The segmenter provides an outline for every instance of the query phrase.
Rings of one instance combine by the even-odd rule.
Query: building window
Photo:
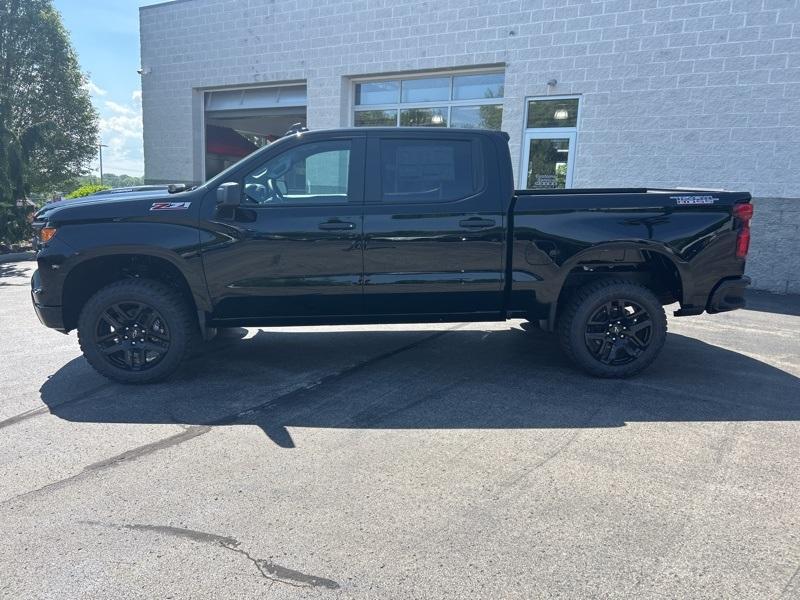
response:
[[[504,81],[504,72],[490,72],[428,77],[357,82],[355,88],[354,126],[358,127],[381,126],[415,126],[478,128],[500,130],[502,121],[502,105]]]
[[[530,189],[562,189],[572,187],[578,124],[579,98],[560,97],[550,98],[531,99],[527,103],[527,114],[523,145],[523,167],[520,171],[520,187]]]

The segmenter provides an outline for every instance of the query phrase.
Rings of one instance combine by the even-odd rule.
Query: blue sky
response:
[[[104,171],[119,174],[143,175],[143,167],[140,78],[136,71],[140,63],[138,7],[157,3],[153,0],[53,0],[54,7],[61,13],[63,22],[69,33],[83,71],[89,75],[90,83],[89,87],[93,102],[100,115],[102,143],[109,145],[104,150]],[[96,172],[98,164],[96,159],[91,168]]]

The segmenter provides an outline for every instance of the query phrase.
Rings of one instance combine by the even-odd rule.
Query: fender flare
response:
[[[642,252],[649,252],[661,255],[669,261],[677,271],[681,288],[681,296],[679,300],[683,303],[690,297],[691,283],[691,276],[688,263],[682,260],[668,247],[663,244],[647,240],[630,241],[626,240],[606,242],[589,247],[575,254],[563,263],[557,274],[557,279],[553,287],[556,292],[554,297],[550,298],[550,306],[548,320],[539,323],[542,328],[548,331],[553,331],[556,322],[558,307],[558,303],[566,281],[570,274],[579,266],[593,262],[610,262],[621,265],[639,264],[647,261],[642,256]],[[627,260],[632,257],[632,252],[638,256],[640,260]],[[614,258],[618,260],[608,260]]]
[[[146,256],[164,260],[173,266],[184,279],[195,303],[198,312],[211,312],[211,301],[208,292],[199,256],[195,251],[191,252],[194,256],[184,257],[167,248],[150,245],[125,244],[110,246],[101,246],[85,249],[76,253],[74,260],[69,266],[69,272],[72,272],[75,268],[92,260],[108,257],[127,255]],[[192,259],[196,256],[197,266],[192,266],[187,261]]]

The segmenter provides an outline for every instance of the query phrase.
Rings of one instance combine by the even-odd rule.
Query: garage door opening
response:
[[[206,91],[204,100],[205,130],[205,178],[209,179],[257,149],[278,139],[295,124],[306,125],[306,88],[303,84],[231,90]]]

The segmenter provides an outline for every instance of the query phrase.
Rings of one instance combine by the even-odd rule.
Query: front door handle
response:
[[[496,223],[494,219],[484,219],[476,217],[473,217],[468,219],[462,220],[459,223],[460,226],[466,228],[475,229],[493,227]]]
[[[351,222],[335,220],[331,220],[319,224],[319,229],[328,231],[333,230],[350,230],[355,228],[355,224]]]

